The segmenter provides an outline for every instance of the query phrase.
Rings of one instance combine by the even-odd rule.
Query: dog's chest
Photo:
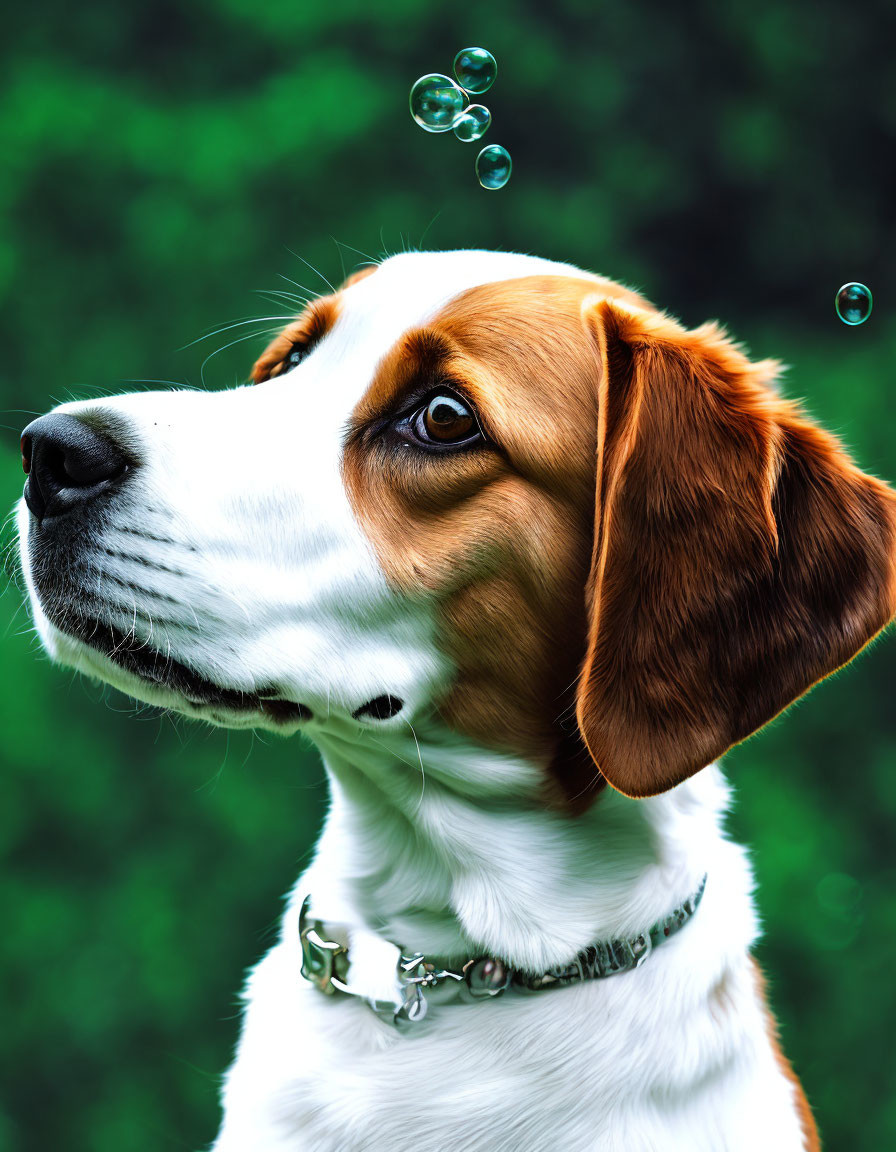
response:
[[[674,997],[676,962],[595,984],[477,1004],[456,1003],[434,1009],[425,1022],[400,1031],[382,1022],[361,1002],[325,997],[298,977],[293,951],[280,944],[261,964],[252,978],[252,1006],[237,1062],[227,1088],[227,1113],[235,1122],[225,1125],[215,1149],[224,1152],[246,1147],[236,1126],[240,1116],[253,1115],[253,1148],[261,1152],[302,1152],[338,1149],[348,1152],[458,1152],[481,1148],[494,1152],[546,1152],[561,1148],[689,1149],[695,1152],[755,1148],[761,1140],[769,1149],[795,1149],[801,1146],[788,1088],[774,1066],[748,1000],[735,1011],[720,1000],[697,1008],[689,995]],[[725,997],[732,1003],[750,994],[747,972],[727,975]],[[719,1144],[719,1132],[737,1133],[736,1142]]]

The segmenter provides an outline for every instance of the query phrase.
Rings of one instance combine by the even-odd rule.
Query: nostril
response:
[[[373,699],[352,713],[353,719],[369,718],[382,721],[390,719],[399,713],[404,706],[404,701],[399,698],[388,694],[384,694]]]
[[[41,454],[40,468],[45,474],[58,484],[60,488],[76,486],[77,485],[66,466],[66,453],[55,444],[47,444]]]
[[[31,436],[23,435],[20,442],[21,454],[23,471],[26,475],[30,473],[32,456],[32,440]]]

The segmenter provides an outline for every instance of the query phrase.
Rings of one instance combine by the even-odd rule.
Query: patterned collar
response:
[[[361,996],[383,1018],[397,1025],[422,1020],[429,1004],[454,998],[458,992],[468,1000],[486,1000],[507,992],[535,992],[625,973],[641,966],[656,947],[678,931],[694,916],[704,894],[706,875],[694,893],[646,931],[632,937],[597,942],[588,946],[568,963],[535,975],[513,967],[500,958],[480,954],[459,964],[442,964],[419,953],[400,956],[397,975],[402,997],[399,1002],[375,1000],[358,993],[345,983],[350,961],[348,946],[331,938],[333,934],[348,938],[345,929],[309,918],[311,895],[305,897],[300,913],[299,930],[303,959],[301,974],[325,994]]]

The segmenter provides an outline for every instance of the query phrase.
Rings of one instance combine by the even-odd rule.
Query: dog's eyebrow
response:
[[[302,313],[271,341],[254,365],[251,374],[252,381],[257,384],[277,376],[284,371],[287,358],[296,344],[308,347],[318,342],[334,325],[339,313],[340,305],[338,296],[326,296],[313,301]]]
[[[398,398],[424,381],[435,381],[439,378],[461,376],[459,369],[459,351],[450,339],[430,328],[419,328],[404,334],[379,363],[370,386],[352,414],[352,424],[357,427],[383,417],[393,409]]]

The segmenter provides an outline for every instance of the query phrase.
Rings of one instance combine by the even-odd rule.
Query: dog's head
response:
[[[590,795],[602,778],[629,795],[646,796],[679,783],[758,728],[861,649],[895,612],[894,496],[884,484],[857,471],[834,440],[774,393],[772,363],[753,364],[712,325],[689,332],[626,289],[573,268],[527,257],[479,252],[395,256],[312,305],[269,346],[254,368],[254,386],[219,392],[155,392],[63,405],[25,430],[22,449],[29,477],[19,519],[24,567],[39,633],[52,655],[147,701],[226,725],[303,729],[320,741],[350,742],[366,727],[384,734],[416,725],[512,753],[538,765],[567,798]]]

